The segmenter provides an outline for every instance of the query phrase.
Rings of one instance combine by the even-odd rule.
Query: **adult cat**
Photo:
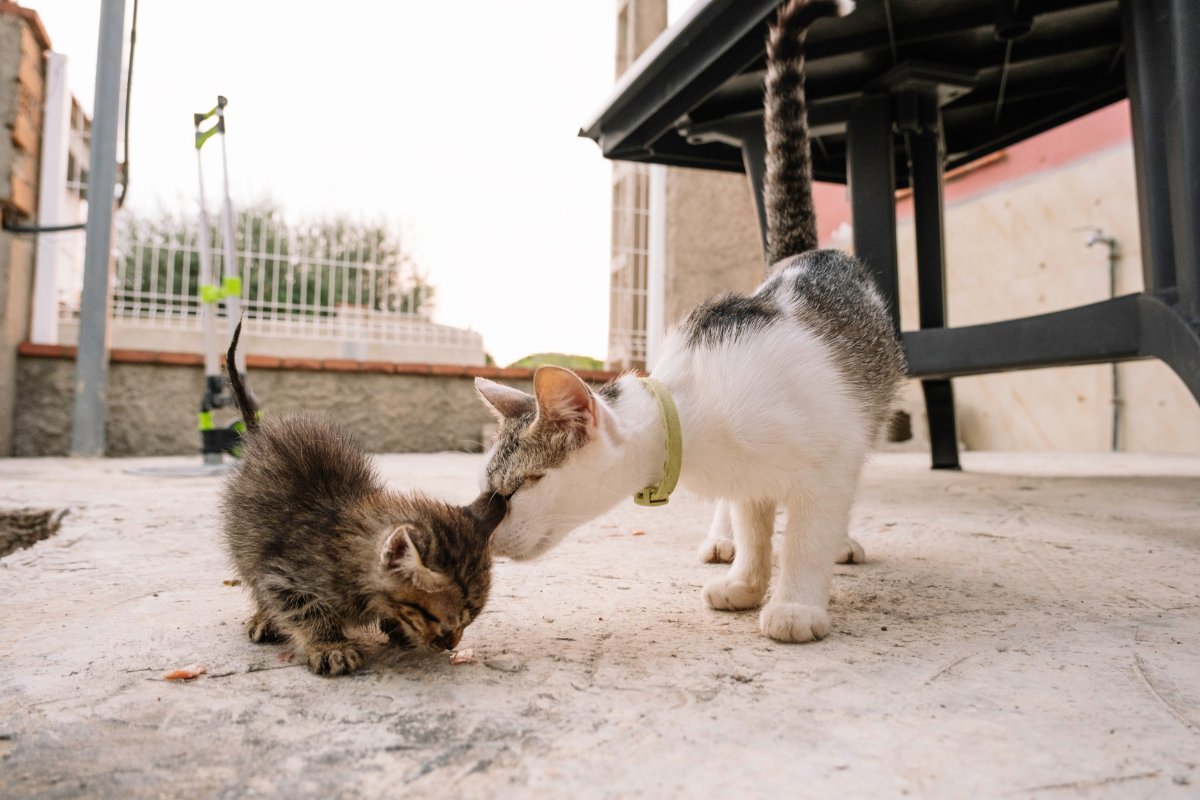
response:
[[[766,184],[770,277],[753,295],[723,295],[701,304],[669,338],[650,382],[627,374],[594,393],[570,371],[545,366],[534,375],[534,396],[483,379],[477,380],[477,390],[502,421],[486,470],[486,489],[510,497],[510,512],[492,539],[496,553],[531,559],[560,542],[571,530],[644,487],[658,485],[669,471],[664,422],[670,418],[656,394],[664,388],[677,409],[683,454],[680,482],[695,492],[724,500],[732,517],[735,554],[728,574],[704,587],[704,598],[713,609],[738,610],[761,606],[771,580],[773,523],[777,504],[787,508],[778,581],[760,616],[760,631],[775,640],[804,643],[829,632],[828,597],[834,559],[846,543],[850,509],[864,458],[881,432],[906,365],[884,303],[861,262],[839,251],[817,250],[803,81],[803,33],[817,17],[848,12],[853,6],[843,0],[793,0],[780,13],[768,39],[765,120],[768,149]]]

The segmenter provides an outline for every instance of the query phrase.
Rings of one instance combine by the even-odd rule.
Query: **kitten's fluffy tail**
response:
[[[236,351],[240,336],[243,321],[239,320],[226,355],[226,367],[230,382],[238,408],[248,431],[258,430],[258,408],[243,384],[236,365]]]
[[[764,194],[767,213],[767,261],[770,266],[785,257],[816,249],[818,242],[812,195],[812,168],[804,84],[805,72],[803,45],[806,31],[817,19],[827,16],[844,16],[854,9],[854,0],[792,0],[779,10],[777,19],[771,27],[767,42],[768,65],[765,86],[765,114],[764,119],[767,150]]]

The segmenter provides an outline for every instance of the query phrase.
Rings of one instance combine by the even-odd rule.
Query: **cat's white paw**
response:
[[[702,563],[732,563],[735,552],[735,546],[733,540],[726,538],[706,539],[699,548],[699,555]]]
[[[825,609],[800,603],[772,602],[765,607],[760,615],[759,626],[763,634],[776,641],[797,643],[806,642],[822,638],[828,634],[831,625],[829,615]]]
[[[755,587],[746,582],[727,578],[722,578],[711,582],[704,588],[703,593],[705,601],[712,609],[734,611],[756,608],[761,604],[765,594],[765,587]]]
[[[838,564],[857,564],[866,563],[865,551],[859,543],[848,536],[834,561]]]

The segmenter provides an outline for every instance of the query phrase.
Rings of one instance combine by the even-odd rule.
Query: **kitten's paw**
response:
[[[734,611],[755,608],[761,604],[765,594],[765,587],[756,587],[746,582],[727,578],[722,578],[711,582],[703,589],[703,596],[706,602],[712,609]]]
[[[830,617],[825,609],[800,603],[772,602],[765,607],[760,615],[759,626],[763,634],[776,641],[797,643],[806,642],[825,637],[830,629]]]
[[[834,561],[838,564],[860,564],[866,562],[865,551],[857,541],[848,536]]]
[[[274,626],[270,618],[261,611],[257,611],[246,623],[247,635],[251,641],[258,644],[276,643],[286,639]]]
[[[388,638],[391,644],[402,649],[411,649],[413,644],[410,638],[399,622],[389,618],[380,619],[380,629]]]
[[[726,538],[714,538],[705,540],[699,548],[699,555],[702,563],[732,563],[735,552],[735,546],[733,540]]]
[[[314,674],[326,676],[335,676],[355,672],[362,664],[362,656],[356,648],[346,643],[320,643],[310,645],[307,652],[307,665]]]

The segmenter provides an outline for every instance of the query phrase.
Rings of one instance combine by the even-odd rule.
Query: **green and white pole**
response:
[[[204,144],[223,127],[223,115],[212,127],[202,131],[202,123],[216,114],[220,99],[217,107],[206,113],[194,113],[195,143],[198,170],[200,230],[198,239],[200,261],[199,288],[200,294],[199,298],[202,327],[205,371],[206,378],[220,377],[218,349],[215,327],[216,302],[220,296],[214,297],[210,289],[214,284],[214,275],[210,242],[210,227],[204,185],[202,150]]]
[[[194,114],[195,135],[199,180],[201,226],[203,233],[200,244],[201,269],[200,284],[200,299],[204,309],[203,324],[206,374],[220,377],[219,345],[216,339],[215,320],[215,306],[223,300],[226,304],[227,340],[232,338],[234,329],[241,317],[241,287],[240,272],[235,253],[235,229],[228,173],[227,151],[225,142],[226,124],[224,110],[228,100],[219,95],[216,106],[207,112]],[[204,188],[202,150],[205,144],[216,135],[220,135],[222,164],[223,194],[221,213],[224,264],[223,275],[218,284],[212,264],[212,253],[208,239],[209,223]],[[245,373],[244,351],[237,354],[237,369]],[[215,117],[215,122],[205,130],[203,123]]]
[[[223,96],[218,98],[217,113],[220,122],[222,167],[224,196],[222,206],[222,218],[224,233],[225,270],[222,285],[225,290],[227,341],[231,340],[236,327],[241,320],[242,314],[240,268],[235,254],[236,234],[229,182],[224,113],[226,100]],[[236,366],[240,374],[245,374],[245,348],[241,348],[236,355]]]
[[[194,114],[195,142],[198,169],[201,233],[199,246],[201,262],[200,291],[205,367],[205,391],[198,420],[201,434],[203,455],[207,464],[219,464],[222,460],[222,453],[228,449],[227,431],[217,431],[212,413],[215,408],[230,404],[224,394],[224,379],[221,375],[215,317],[218,304],[225,301],[228,341],[241,317],[241,284],[235,250],[235,229],[228,174],[227,150],[225,144],[226,125],[224,111],[227,99],[219,95],[216,105],[208,112]],[[221,219],[224,263],[223,276],[218,283],[214,268],[204,183],[202,150],[206,142],[219,134],[221,141],[223,192]],[[245,357],[243,352],[237,354],[236,369],[245,374]],[[214,122],[205,129],[204,123],[215,118]]]

